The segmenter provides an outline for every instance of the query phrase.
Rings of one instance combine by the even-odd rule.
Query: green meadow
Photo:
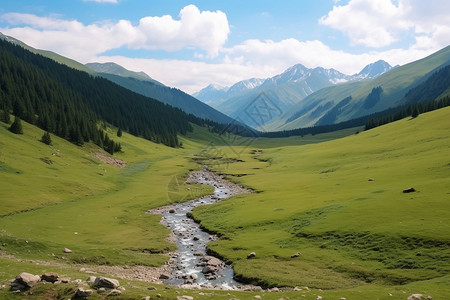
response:
[[[316,299],[319,294],[325,299],[406,299],[411,293],[423,293],[437,299],[450,299],[450,107],[355,134],[358,128],[323,135],[274,139],[254,139],[210,134],[205,128],[195,127],[195,131],[182,138],[183,148],[174,149],[126,134],[117,139],[124,152],[113,156],[128,163],[123,169],[99,161],[93,154],[101,150],[90,144],[79,147],[52,135],[53,144],[49,146],[38,141],[44,132],[23,121],[24,135],[15,135],[9,132],[6,124],[0,122],[0,281],[7,286],[7,281],[23,271],[37,274],[47,271],[55,271],[70,277],[85,279],[76,264],[161,266],[169,259],[165,254],[177,248],[166,239],[170,231],[159,223],[159,216],[145,214],[145,210],[209,194],[213,188],[198,185],[194,188],[183,183],[189,171],[199,169],[205,164],[211,169],[251,189],[253,193],[232,197],[217,204],[195,208],[193,215],[204,227],[219,234],[221,238],[209,244],[208,250],[233,264],[237,279],[267,287],[300,287],[303,291],[276,293],[183,290],[136,281],[120,280],[128,290],[116,299],[140,299],[144,296],[160,294],[162,299],[176,299],[176,295],[190,295],[197,299],[252,299],[256,294],[265,299]],[[6,288],[0,289],[0,299],[43,299],[51,293],[70,298],[71,287],[45,287],[40,287],[31,295],[12,294]],[[59,267],[36,265],[33,259],[60,263]],[[73,254],[63,254],[63,247],[72,248]],[[402,193],[408,187],[414,187],[415,193]],[[257,256],[252,259],[245,258],[253,250]],[[149,285],[155,286],[157,290],[147,291]],[[114,137],[115,129],[109,128],[109,134]],[[299,252],[299,257],[290,257]]]

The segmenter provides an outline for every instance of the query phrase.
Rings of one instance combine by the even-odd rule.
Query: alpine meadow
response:
[[[275,5],[266,1],[230,2],[137,1],[132,5],[123,0],[58,2],[49,0],[38,4],[26,0],[6,3],[0,11],[0,299],[116,299],[121,300],[192,299],[427,300],[450,300],[450,47],[448,19],[450,7],[446,1],[434,0],[425,6],[417,0],[381,1],[356,0],[315,2],[284,0]]]

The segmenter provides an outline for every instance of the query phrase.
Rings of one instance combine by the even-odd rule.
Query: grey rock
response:
[[[110,289],[114,289],[120,286],[120,282],[119,284],[118,280],[104,277],[103,277],[96,277],[94,284],[95,287],[104,287]]]
[[[41,276],[41,280],[44,281],[53,283],[59,280],[59,274],[52,272],[48,272],[42,275]]]
[[[110,296],[117,296],[121,295],[122,292],[120,290],[116,289],[112,289],[108,294],[107,296],[109,297]]]
[[[72,253],[73,251],[72,250],[68,248],[64,248],[63,251],[65,253]]]
[[[76,297],[85,298],[86,298],[92,295],[93,291],[89,289],[85,289],[81,287],[79,287],[76,291]]]
[[[37,284],[40,280],[41,279],[39,275],[34,275],[29,273],[23,272],[19,274],[11,284],[11,290],[17,291],[18,290],[25,290],[30,288]]]
[[[402,191],[404,193],[409,193],[416,192],[416,190],[412,187],[408,188],[407,188]],[[417,295],[419,295],[418,293]]]
[[[166,280],[170,278],[170,275],[164,273],[160,275],[159,278],[159,279],[164,280]]]

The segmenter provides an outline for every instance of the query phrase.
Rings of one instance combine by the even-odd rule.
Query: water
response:
[[[202,230],[199,225],[191,219],[187,217],[187,213],[192,211],[196,207],[202,205],[212,204],[236,194],[232,189],[218,182],[213,176],[207,175],[203,171],[196,179],[197,183],[210,185],[216,188],[213,195],[178,204],[171,206],[172,212],[167,211],[162,213],[163,218],[162,223],[168,227],[174,234],[177,240],[178,247],[176,261],[176,266],[172,272],[171,277],[164,283],[175,285],[181,285],[185,284],[185,278],[196,273],[197,278],[193,284],[197,286],[225,289],[236,289],[242,286],[237,282],[233,278],[234,273],[232,268],[222,262],[221,267],[217,273],[217,278],[209,279],[202,272],[204,266],[200,266],[202,258],[206,256],[206,245],[209,241],[217,239],[216,237]]]

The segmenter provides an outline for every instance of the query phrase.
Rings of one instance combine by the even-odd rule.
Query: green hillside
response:
[[[274,119],[271,123],[267,124],[266,128],[272,131],[286,130],[317,125],[325,125],[319,120],[323,117],[344,99],[351,96],[352,100],[344,106],[339,108],[339,112],[337,116],[331,124],[345,121],[388,109],[388,108],[405,104],[403,100],[404,96],[411,90],[427,80],[433,74],[450,63],[450,46],[449,46],[425,58],[394,69],[372,80],[365,80],[360,82],[338,85],[322,89],[310,95],[298,103],[278,118]],[[372,90],[381,88],[379,96],[367,106]]]
[[[258,191],[251,195],[239,196],[210,207],[198,207],[193,214],[208,229],[222,234],[221,240],[209,244],[209,249],[233,263],[239,278],[269,286],[304,286],[329,290],[348,290],[348,298],[376,286],[379,291],[364,299],[381,299],[390,292],[398,295],[402,292],[427,291],[438,299],[450,298],[450,228],[449,224],[450,164],[447,153],[450,146],[450,107],[423,114],[415,119],[406,119],[349,137],[328,142],[298,146],[285,146],[278,140],[264,140],[252,145],[241,158],[245,162],[232,164],[219,170],[230,178]],[[413,186],[418,192],[406,194],[401,191]],[[245,257],[255,250],[257,258],[249,260]],[[290,258],[296,252],[302,253],[298,258]],[[342,295],[331,291],[328,295]]]
[[[220,112],[178,89],[169,87],[159,84],[152,83],[151,81],[104,73],[99,73],[99,75],[115,83],[132,91],[170,105],[178,108],[182,110],[186,113],[195,115],[197,117],[214,121],[219,123],[226,124],[233,122],[231,118]]]
[[[98,265],[159,266],[167,260],[166,252],[175,250],[175,245],[165,241],[169,231],[160,224],[158,215],[145,215],[145,210],[178,200],[167,197],[167,187],[173,176],[183,176],[191,169],[201,168],[192,158],[200,155],[206,144],[212,143],[232,160],[206,160],[210,167],[255,190],[253,194],[234,197],[216,205],[198,208],[194,215],[204,226],[221,234],[221,240],[210,243],[209,249],[232,262],[238,278],[258,282],[266,286],[301,286],[302,292],[271,293],[259,292],[231,292],[235,298],[252,299],[256,294],[268,299],[291,298],[316,299],[318,294],[327,299],[404,299],[406,294],[420,292],[441,300],[450,297],[449,258],[450,231],[448,212],[449,162],[445,154],[449,147],[449,107],[410,119],[406,119],[349,137],[328,141],[355,131],[282,139],[260,139],[244,144],[247,138],[219,137],[198,126],[186,137],[180,137],[185,148],[175,149],[126,134],[118,139],[125,151],[114,156],[128,163],[123,169],[104,163],[95,157],[110,157],[90,142],[80,147],[54,136],[52,147],[38,141],[44,131],[23,121],[24,134],[19,136],[8,131],[6,124],[0,122],[0,197],[2,204],[0,223],[0,283],[10,279],[22,271],[35,272],[56,271],[73,278],[83,278],[87,276],[76,263]],[[158,290],[147,291],[148,283],[130,280],[121,280],[128,290],[119,299],[140,299],[146,295],[174,300],[177,294],[176,289],[154,285]],[[230,299],[230,291],[205,292],[180,290],[177,292],[200,299]],[[13,296],[7,289],[0,289],[0,298],[22,299],[22,295]],[[45,289],[61,289],[51,285],[35,292],[35,299],[45,299]],[[418,192],[404,195],[401,190],[413,186]],[[252,250],[258,255],[250,261],[245,258]],[[65,246],[74,251],[70,256],[61,252]],[[203,187],[198,193],[209,193],[211,188]],[[35,265],[34,260],[48,261],[48,264]],[[185,184],[178,189],[189,194]],[[301,253],[298,258],[290,258],[296,251]],[[109,128],[108,133],[113,134],[117,128]]]

